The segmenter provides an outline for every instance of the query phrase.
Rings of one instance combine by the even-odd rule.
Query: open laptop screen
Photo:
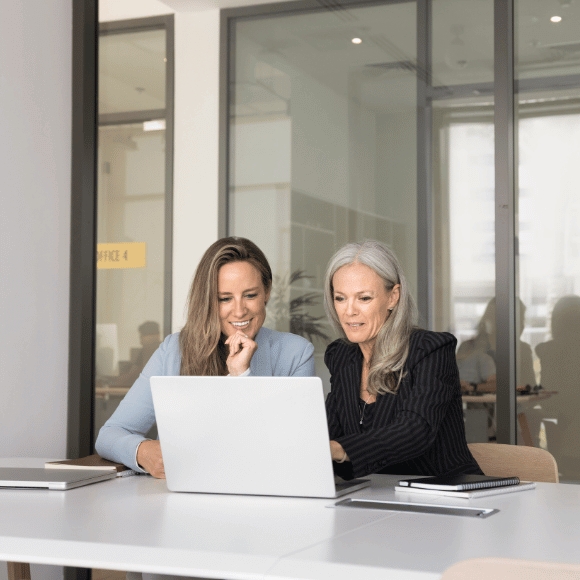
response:
[[[336,497],[322,382],[318,377],[151,377],[151,384],[168,488],[173,491],[309,497]]]

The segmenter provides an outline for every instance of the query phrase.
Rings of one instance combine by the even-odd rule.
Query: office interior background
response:
[[[333,336],[322,309],[322,279],[327,259],[345,241],[376,238],[391,244],[399,256],[420,306],[423,326],[456,334],[459,345],[487,344],[466,364],[466,382],[484,382],[503,332],[512,339],[513,375],[508,377],[497,362],[499,409],[501,389],[527,385],[558,393],[532,404],[512,402],[506,413],[520,445],[524,439],[516,415],[524,414],[534,443],[554,453],[565,481],[580,481],[580,362],[580,197],[575,169],[580,140],[580,2],[576,0],[515,0],[514,5],[514,90],[511,104],[495,76],[497,49],[493,0],[418,0],[383,2],[291,1],[276,3],[217,0],[99,0],[96,180],[96,263],[91,391],[92,436],[115,408],[152,344],[182,327],[187,290],[196,265],[207,246],[224,233],[249,237],[264,249],[274,269],[275,285],[266,325],[307,335],[316,347],[316,369],[328,387],[322,353]],[[65,458],[69,415],[69,297],[93,294],[83,279],[70,279],[71,209],[71,110],[83,87],[72,85],[72,0],[7,4],[0,32],[0,136],[3,183],[2,244],[3,395],[0,455]],[[497,124],[496,107],[513,107],[513,176],[511,226],[497,223],[498,175],[497,141],[510,134]],[[466,429],[472,441],[487,440],[501,430],[502,410],[475,403],[465,403]],[[143,250],[145,260],[119,266],[119,251]],[[512,256],[513,279],[498,277],[498,262]],[[511,308],[502,327],[496,313],[511,291]],[[499,227],[514,235],[498,250]]]

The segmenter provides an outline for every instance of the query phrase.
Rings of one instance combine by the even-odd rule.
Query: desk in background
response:
[[[120,478],[63,492],[24,490],[0,490],[0,560],[244,580],[268,579],[349,580],[353,578],[419,580],[436,579],[451,564],[471,557],[492,556],[580,563],[580,528],[579,524],[580,486],[538,483],[535,490],[469,501],[435,496],[428,503],[496,508],[501,512],[485,519],[440,515],[334,508],[334,500],[168,493],[165,482],[147,476]],[[398,477],[372,475],[372,487],[352,495],[358,498],[402,499],[425,503],[427,496],[396,495],[392,488]],[[0,465],[11,465],[8,458]]]
[[[539,393],[520,395],[516,395],[516,402],[521,403],[532,403],[549,398],[558,393],[554,391],[540,391]],[[462,397],[463,402],[468,403],[496,403],[497,398],[496,393],[488,393],[479,395],[463,394]]]
[[[528,407],[535,404],[539,401],[547,399],[556,394],[556,391],[541,391],[537,393],[516,396],[516,402]],[[526,415],[525,410],[521,410],[517,415],[518,420],[524,444],[528,446],[534,446],[534,442]],[[490,403],[495,404],[497,401],[496,393],[488,393],[479,395],[465,394],[461,395],[463,403]]]
[[[104,385],[95,387],[95,394],[97,398],[102,398],[108,400],[112,396],[119,397],[123,398],[127,393],[130,389],[130,386],[110,386],[107,384],[102,384]]]

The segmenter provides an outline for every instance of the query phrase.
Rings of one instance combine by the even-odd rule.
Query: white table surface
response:
[[[356,498],[373,498],[494,508],[501,511],[485,519],[431,514],[421,514],[333,507],[336,500],[182,494],[168,492],[164,481],[142,475],[111,480],[67,491],[21,490],[0,489],[0,560],[232,579],[322,579],[350,580],[354,578],[420,580],[439,577],[443,570],[458,560],[481,556],[496,556],[580,563],[580,486],[559,484],[537,484],[536,490],[472,500],[394,493],[393,486],[397,478],[372,475],[373,487],[351,494]],[[44,461],[3,459],[0,466],[41,465]]]

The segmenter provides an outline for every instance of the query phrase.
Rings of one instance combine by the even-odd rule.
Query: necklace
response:
[[[359,424],[362,425],[363,423],[364,412],[368,402],[372,396],[372,394],[369,394],[369,395],[365,402],[360,416],[360,420]]]

